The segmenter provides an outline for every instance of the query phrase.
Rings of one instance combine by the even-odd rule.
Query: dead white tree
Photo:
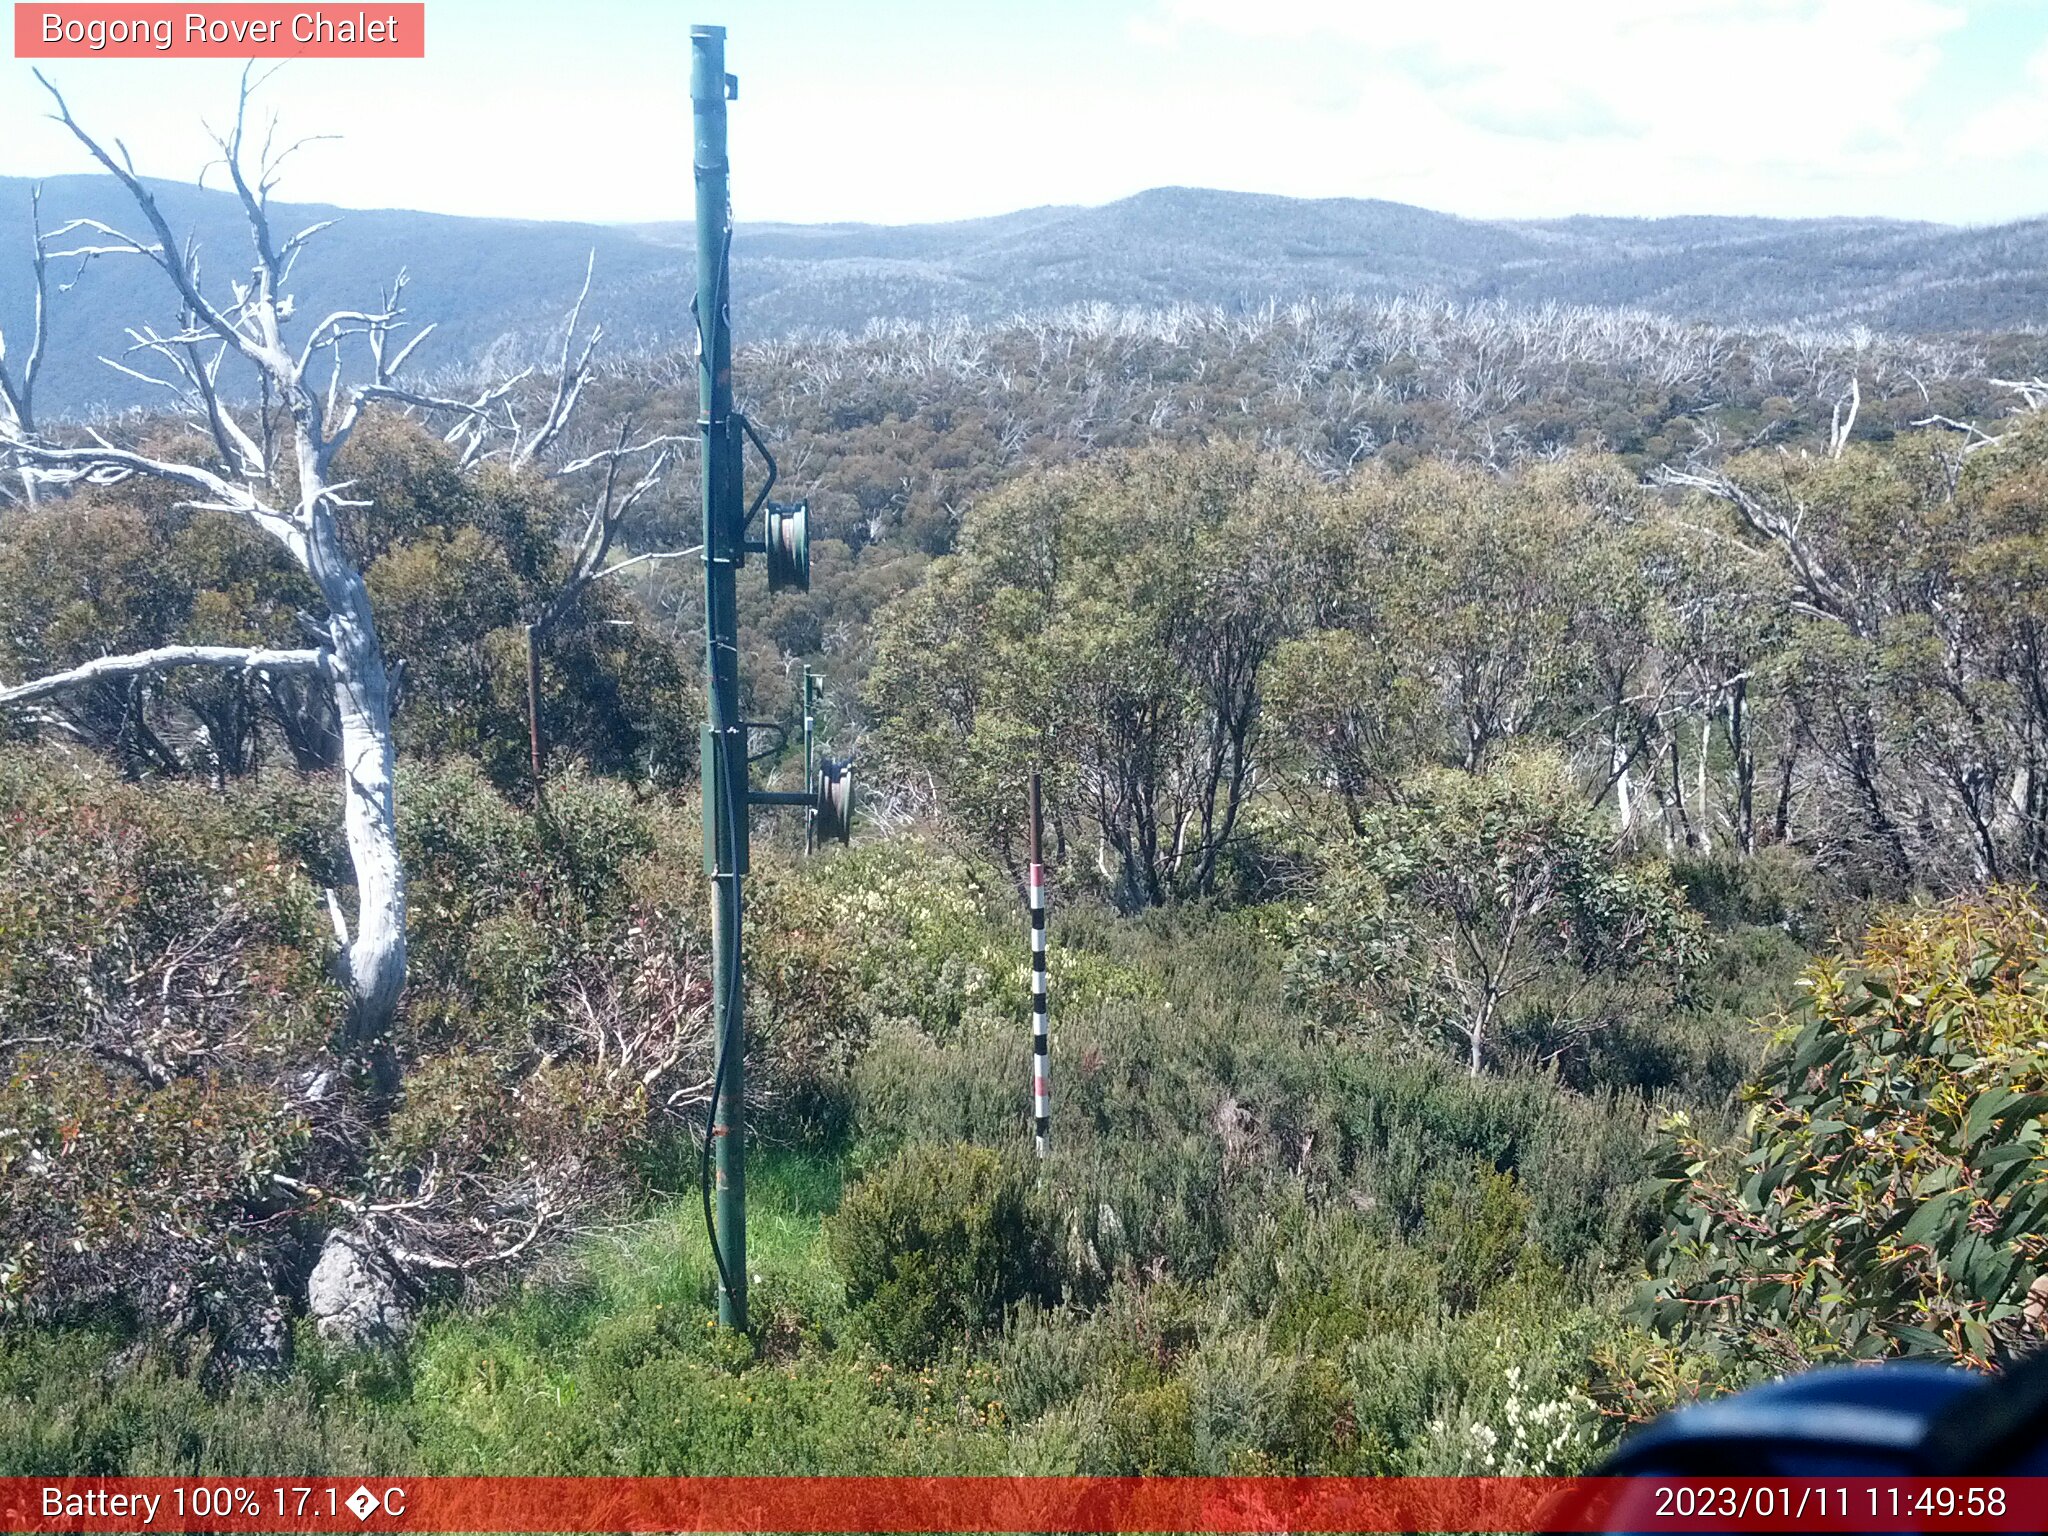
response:
[[[48,278],[49,248],[41,226],[40,207],[42,190],[40,183],[31,190],[30,214],[32,243],[32,312],[29,344],[18,365],[10,365],[4,332],[0,332],[0,432],[31,436],[36,430],[34,395],[46,348],[48,305]],[[35,480],[25,469],[21,474],[22,498],[33,504],[35,497]]]
[[[1850,440],[1861,405],[1860,378],[1852,372],[1848,392],[1834,403],[1831,425],[1829,457],[1840,460]]]
[[[278,238],[268,204],[281,165],[299,145],[274,150],[275,125],[258,147],[246,135],[252,81],[244,73],[231,131],[214,136],[251,233],[254,260],[247,276],[222,297],[205,291],[195,248],[181,245],[119,139],[110,150],[76,121],[61,94],[39,74],[59,121],[130,196],[147,229],[137,236],[96,220],[76,220],[54,233],[79,241],[63,251],[38,238],[38,271],[56,259],[141,258],[161,270],[180,302],[179,325],[167,332],[138,327],[124,372],[164,389],[201,430],[211,450],[185,461],[150,456],[90,431],[83,441],[62,442],[38,424],[20,381],[11,383],[0,423],[0,460],[34,486],[108,485],[142,475],[180,487],[194,506],[235,515],[279,543],[312,580],[328,611],[307,621],[318,643],[307,651],[280,652],[224,647],[179,647],[105,658],[57,676],[0,688],[0,705],[30,702],[87,681],[195,666],[227,668],[266,677],[315,672],[332,691],[338,728],[346,839],[357,884],[353,929],[338,897],[327,894],[358,1040],[379,1035],[395,1008],[406,975],[405,884],[397,841],[390,684],[363,576],[342,538],[338,513],[352,506],[334,463],[370,402],[403,395],[395,378],[432,326],[404,340],[403,273],[375,309],[336,311],[315,322],[295,344],[285,334],[295,306],[287,287],[297,258],[324,223]],[[259,408],[238,407],[222,376],[230,362],[252,375]],[[344,385],[343,348],[367,356],[363,378]],[[37,344],[22,375],[32,390]]]

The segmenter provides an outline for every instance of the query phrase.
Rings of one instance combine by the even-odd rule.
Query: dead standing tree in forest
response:
[[[76,121],[60,92],[39,74],[59,121],[126,190],[149,229],[141,238],[95,220],[73,220],[37,240],[38,289],[48,261],[140,256],[162,270],[181,300],[176,330],[131,329],[142,366],[123,369],[167,390],[203,428],[212,453],[186,461],[153,457],[92,431],[85,442],[60,444],[17,409],[0,419],[0,456],[31,485],[107,485],[144,475],[188,492],[192,505],[237,516],[282,545],[319,591],[328,613],[307,624],[318,644],[300,651],[178,646],[101,658],[84,667],[0,689],[0,704],[32,703],[96,680],[198,666],[271,677],[318,676],[332,691],[344,793],[344,828],[358,892],[353,930],[337,896],[328,897],[351,1007],[351,1035],[360,1042],[381,1035],[397,1004],[406,971],[405,888],[397,840],[390,682],[361,570],[344,543],[339,514],[351,505],[334,463],[369,404],[396,391],[394,379],[431,327],[403,342],[402,274],[374,310],[338,310],[317,321],[295,347],[284,334],[294,306],[286,287],[297,258],[324,223],[279,239],[268,209],[280,166],[297,144],[276,151],[270,138],[253,151],[246,134],[251,82],[245,73],[231,130],[215,140],[249,225],[255,258],[247,280],[233,283],[225,302],[206,293],[195,247],[180,244],[119,140],[111,152]],[[252,429],[238,420],[223,368],[233,359],[247,366],[266,405]],[[342,347],[358,341],[370,360],[367,379],[343,387]],[[29,390],[42,345],[40,306],[37,333],[23,377]]]
[[[284,715],[306,685],[331,696],[330,731],[343,777],[345,835],[357,887],[353,927],[337,895],[328,896],[356,1041],[377,1039],[389,1023],[405,979],[405,888],[396,835],[392,674],[383,655],[361,567],[345,538],[343,513],[363,507],[334,464],[368,409],[378,406],[441,417],[464,470],[498,458],[513,472],[595,485],[576,505],[582,521],[562,583],[530,627],[539,635],[565,619],[589,583],[619,568],[606,563],[622,518],[662,481],[679,439],[661,434],[635,441],[623,425],[610,445],[543,468],[576,413],[602,331],[580,327],[590,274],[570,312],[546,406],[535,424],[521,424],[517,400],[531,368],[463,400],[423,393],[399,381],[404,366],[435,327],[412,328],[402,304],[406,280],[402,271],[373,309],[334,310],[291,341],[295,303],[288,287],[297,258],[326,222],[280,238],[268,203],[282,164],[299,145],[252,144],[248,128],[252,81],[244,74],[231,130],[215,139],[251,234],[254,263],[223,299],[207,294],[195,246],[180,243],[118,139],[110,150],[78,124],[58,90],[40,76],[60,121],[128,193],[148,228],[141,237],[88,218],[34,232],[34,322],[29,346],[12,369],[0,344],[0,461],[32,499],[35,487],[108,485],[143,476],[182,488],[191,506],[236,516],[282,545],[319,591],[327,614],[301,620],[316,644],[304,649],[172,645],[113,656],[0,689],[0,705],[34,706],[99,682],[155,677],[179,668],[210,668],[261,680]],[[132,362],[110,365],[167,393],[212,451],[188,460],[158,458],[93,432],[61,442],[36,420],[33,392],[46,351],[50,264],[138,256],[162,270],[180,300],[177,328],[130,327]]]
[[[344,831],[358,889],[353,922],[334,892],[327,894],[350,1004],[341,1044],[371,1054],[385,1089],[399,1049],[391,1033],[406,974],[406,889],[397,836],[392,709],[396,668],[387,669],[355,538],[368,505],[336,463],[368,412],[380,408],[441,418],[462,470],[499,462],[515,477],[570,485],[572,517],[556,582],[538,598],[533,630],[568,622],[590,584],[653,554],[608,563],[621,521],[662,481],[678,439],[617,428],[600,443],[573,443],[569,428],[591,374],[599,331],[581,332],[590,276],[569,315],[552,379],[531,369],[464,399],[441,398],[401,383],[401,372],[433,327],[411,328],[404,315],[402,272],[375,306],[294,320],[294,262],[325,223],[280,238],[268,200],[292,148],[252,142],[246,73],[230,131],[215,138],[250,233],[254,258],[247,278],[209,294],[194,246],[180,243],[119,140],[109,149],[82,128],[50,82],[56,117],[124,188],[147,227],[135,235],[92,219],[34,231],[34,321],[29,347],[0,353],[0,498],[33,501],[42,487],[61,493],[39,515],[63,518],[62,491],[152,480],[174,487],[186,507],[228,514],[276,542],[310,581],[326,611],[299,617],[313,643],[303,649],[167,643],[98,658],[0,689],[0,706],[24,707],[61,728],[68,717],[39,713],[108,680],[141,688],[177,669],[204,668],[262,683],[288,736],[295,718],[320,745],[301,765],[341,767]],[[352,1319],[351,1306],[390,1281],[467,1275],[522,1258],[543,1235],[567,1229],[601,1197],[582,1147],[573,1139],[530,1149],[516,1166],[362,1168],[312,1186],[274,1170],[273,1187],[328,1204],[341,1221],[327,1236],[308,1293],[321,1320],[379,1330],[392,1318]],[[39,423],[33,410],[54,267],[117,258],[146,259],[164,274],[179,302],[174,328],[130,327],[128,353],[110,365],[163,391],[201,446],[164,448],[139,434],[124,445],[104,430]],[[690,1061],[704,1046],[701,980],[666,953],[644,956],[630,985],[571,981],[565,1036],[610,1103],[634,1084],[658,1096],[665,1113],[687,1108],[704,1089]],[[346,1305],[322,1311],[322,1286]]]
[[[541,723],[540,648],[547,635],[570,618],[584,592],[597,581],[639,565],[698,554],[700,549],[644,551],[612,564],[609,558],[626,516],[663,483],[685,437],[660,433],[634,441],[632,419],[620,420],[610,445],[549,465],[576,413],[604,330],[595,325],[577,346],[594,270],[594,251],[582,286],[564,324],[551,396],[538,424],[528,428],[519,419],[520,388],[534,371],[529,368],[484,389],[472,399],[433,395],[392,386],[379,397],[428,418],[448,421],[442,440],[456,451],[458,468],[467,473],[492,460],[501,460],[513,475],[538,475],[557,483],[576,483],[589,476],[593,487],[574,501],[579,528],[560,582],[526,625],[527,703],[533,785],[538,795],[543,785],[545,748]],[[637,473],[627,467],[637,460],[645,463]]]

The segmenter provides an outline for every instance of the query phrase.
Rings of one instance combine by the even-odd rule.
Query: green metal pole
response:
[[[701,25],[692,27],[691,93],[693,109],[703,537],[706,607],[707,722],[704,735],[702,785],[707,867],[713,883],[712,935],[717,1089],[712,1131],[715,1196],[714,1231],[721,1277],[719,1320],[728,1329],[747,1329],[747,1278],[744,1161],[744,1041],[741,945],[741,881],[747,865],[747,758],[744,726],[740,722],[735,574],[743,552],[740,446],[732,415],[731,346],[728,287],[730,211],[728,183],[726,103],[732,84],[724,69],[724,28]]]

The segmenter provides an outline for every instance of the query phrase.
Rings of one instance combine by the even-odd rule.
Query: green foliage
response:
[[[1514,1175],[1515,1189],[1530,1202],[1530,1237],[1544,1256],[1591,1281],[1631,1266],[1655,1232],[1655,1206],[1640,1190],[1652,1144],[1649,1115],[1639,1099],[1559,1093],[1551,1081],[1525,1072],[1475,1079],[1446,1061],[1380,1046],[1337,1056],[1330,1090],[1338,1105],[1345,1158],[1359,1193],[1400,1235],[1413,1236],[1426,1230],[1432,1194],[1446,1168],[1488,1167]]]
[[[974,1016],[1015,1016],[1018,930],[1000,931],[991,917],[993,893],[987,871],[936,848],[897,842],[871,844],[769,876],[759,885],[754,909],[772,916],[778,938],[768,990],[841,971],[863,1032],[901,1026],[944,1042],[956,1039]],[[795,949],[792,961],[781,958],[785,941]]]
[[[305,1475],[309,1468],[331,1469],[336,1476],[408,1472],[419,1464],[403,1428],[377,1412],[375,1402],[352,1398],[340,1383],[305,1372],[281,1382],[249,1377],[213,1391],[174,1343],[139,1346],[117,1333],[84,1329],[14,1331],[0,1338],[0,1476],[193,1476]]]
[[[1542,1060],[1557,1061],[1618,1008],[1636,1012],[1657,1005],[1657,986],[1692,965],[1699,948],[1698,922],[1662,870],[1620,861],[1597,815],[1575,794],[1567,772],[1554,760],[1512,761],[1480,775],[1435,770],[1404,783],[1397,802],[1362,816],[1358,833],[1332,853],[1320,898],[1299,916],[1292,969],[1297,989],[1330,1021],[1434,1044],[1453,1041],[1475,1075],[1511,1031],[1522,1033]],[[1620,1001],[1598,994],[1598,984],[1646,974],[1653,983]]]
[[[214,795],[187,784],[142,789],[45,754],[0,755],[0,1127],[0,1303],[17,1316],[64,1318],[110,1305],[177,1332],[203,1331],[229,1356],[275,1347],[276,1315],[301,1296],[316,1237],[369,1197],[408,1211],[399,1241],[456,1263],[622,1209],[635,1194],[635,1170],[695,1116],[710,1051],[699,881],[675,876],[695,852],[694,828],[612,783],[565,772],[542,813],[511,806],[472,767],[410,767],[403,776],[401,834],[413,879],[413,981],[394,1031],[363,1051],[343,1038],[344,1002],[329,974],[330,941],[313,882],[333,861],[330,799],[275,769]],[[759,1079],[770,1094],[812,1058],[795,1049],[765,1063]]]
[[[1050,1283],[1045,1216],[1021,1168],[987,1148],[962,1145],[912,1147],[856,1185],[828,1226],[834,1257],[845,1276],[848,1302],[868,1339],[891,1361],[914,1366],[999,1327],[1006,1311],[1024,1299],[1045,1296]]]
[[[1532,1214],[1530,1201],[1519,1188],[1513,1175],[1480,1162],[1473,1166],[1468,1177],[1439,1179],[1429,1186],[1424,1203],[1423,1244],[1440,1265],[1444,1300],[1455,1311],[1469,1310],[1490,1289],[1514,1271],[1528,1245]]]
[[[924,584],[883,617],[867,694],[893,765],[934,774],[949,810],[1013,866],[1018,852],[1014,809],[1018,763],[1044,762],[1049,812],[1059,834],[1078,837],[1090,823],[1117,859],[1109,893],[1125,910],[1215,891],[1251,787],[1263,672],[1289,627],[1291,594],[1315,571],[1315,544],[1288,534],[1310,490],[1299,467],[1222,447],[1195,452],[1141,454],[1026,480],[984,503],[963,535],[961,554],[936,563]]]
[[[0,675],[12,681],[65,669],[102,656],[172,643],[291,646],[302,644],[293,615],[313,602],[310,586],[282,551],[226,513],[185,508],[167,486],[136,486],[57,501],[9,515],[0,544]],[[57,702],[75,731],[132,774],[198,771],[215,777],[249,772],[260,756],[255,727],[264,706],[257,687],[236,675],[198,671],[155,682],[122,680],[92,684]],[[143,449],[177,450],[160,441]]]
[[[953,1143],[964,1136],[1021,1150],[1022,942],[1009,937],[1019,1002],[880,1016],[853,1055],[853,1113],[829,1151],[768,1148],[751,1169],[755,1338],[738,1342],[711,1328],[715,1291],[687,1158],[650,1150],[635,1161],[687,1193],[487,1307],[437,1311],[397,1359],[347,1355],[302,1337],[291,1374],[194,1407],[187,1362],[108,1366],[109,1338],[93,1364],[123,1395],[118,1416],[60,1412],[31,1385],[0,1417],[0,1447],[29,1465],[178,1465],[163,1431],[181,1413],[231,1445],[256,1422],[311,1467],[354,1466],[371,1445],[385,1467],[535,1472],[1480,1471],[1492,1434],[1505,1465],[1570,1471],[1601,1441],[1575,1390],[1587,1352],[1628,1343],[1599,1297],[1645,1237],[1625,1193],[1642,1176],[1640,1110],[1523,1076],[1470,1079],[1444,1063],[1320,1033],[1286,1007],[1269,916],[1164,911],[1137,923],[1073,905],[1059,918],[1077,1003],[1061,1020],[1061,1136],[1040,1190],[1010,1157]],[[514,1051],[519,1032],[457,1008],[462,988],[491,978],[509,917],[545,952],[621,963],[608,946],[695,849],[689,832],[599,784],[568,782],[548,832],[469,774],[435,769],[408,781],[409,835],[426,896],[418,939],[440,1004],[407,1025],[403,1087],[378,1144],[393,1169],[434,1154],[444,1168],[488,1183],[522,1155],[558,1167],[553,1104],[598,1110],[575,1139],[631,1145],[642,1135],[620,1096],[559,1090]],[[962,874],[889,849],[812,861],[761,880],[757,914],[785,914],[861,966],[866,946],[942,977],[948,957],[1002,955],[1005,924],[938,898]],[[552,960],[516,972],[542,975],[520,1028],[547,1028]],[[795,1032],[809,992],[777,997]],[[871,890],[892,923],[867,922]]]
[[[405,757],[474,756],[499,788],[527,788],[525,625],[544,612],[567,572],[556,529],[569,515],[554,490],[495,471],[460,473],[452,451],[414,422],[372,413],[351,437],[338,466],[367,508],[351,518],[346,533],[363,566],[385,656],[401,670],[395,722]],[[108,654],[176,643],[305,646],[297,614],[320,608],[309,582],[275,541],[228,514],[190,509],[163,487],[137,483],[52,502],[10,519],[0,534],[0,677],[36,677]],[[686,651],[669,642],[615,583],[595,584],[542,639],[542,730],[555,755],[597,771],[675,785],[695,774],[696,685]],[[333,710],[322,689],[291,680],[261,686],[236,674],[200,671],[93,685],[56,701],[67,722],[133,774],[240,776],[277,748],[303,768],[332,766],[337,748]]]
[[[1462,1316],[1444,1317],[1409,1332],[1360,1342],[1347,1357],[1362,1464],[1379,1475],[1566,1475],[1587,1472],[1613,1438],[1613,1428],[1584,1389],[1585,1360],[1619,1331],[1610,1313],[1572,1304],[1537,1284],[1503,1287],[1491,1305]]]
[[[465,475],[438,441],[398,418],[372,417],[351,439],[340,466],[372,505],[355,536],[386,654],[406,667],[398,719],[402,752],[424,756],[471,755],[500,789],[527,788],[525,624],[541,616],[567,573],[558,531],[570,518],[559,490],[492,469]],[[541,635],[541,728],[551,754],[597,771],[673,784],[695,777],[697,692],[687,652],[663,638],[629,596],[605,582],[585,590],[571,614]]]
[[[1029,973],[1020,899],[991,870],[922,839],[872,843],[794,865],[762,865],[749,902],[769,931],[750,951],[750,1026],[791,1093],[773,1112],[815,1132],[837,1134],[854,1109],[848,1097],[874,1041],[890,1064],[917,1057],[956,1061],[977,1056],[1028,1027]],[[1061,944],[1049,956],[1050,979],[1065,1008],[1083,1010],[1147,992],[1148,978],[1085,944]],[[923,1117],[915,1107],[886,1105],[885,1071],[866,1075],[871,1137],[876,1148],[923,1136],[946,1139],[979,1133]],[[899,1086],[920,1108],[936,1102],[925,1083],[905,1079]]]
[[[1405,648],[1390,626],[1375,623],[1372,628],[1322,629],[1285,641],[1275,653],[1268,703],[1276,724],[1274,748],[1290,771],[1304,778],[1327,776],[1354,825],[1370,804],[1388,798],[1414,763],[1430,756],[1428,734],[1432,718],[1427,681],[1403,663]]]
[[[1985,1367],[2040,1339],[2027,1288],[2042,1270],[2048,1179],[2039,1143],[2048,1106],[2048,1049],[2042,1043],[2048,998],[2048,919],[2028,896],[1995,891],[1987,897],[1889,917],[1873,927],[1854,960],[1816,960],[1802,982],[1807,997],[1778,1030],[1778,1048],[1747,1093],[1753,1106],[1746,1133],[1732,1146],[1711,1145],[1682,1117],[1673,1122],[1661,1169],[1669,1220],[1645,1306],[1657,1322],[1738,1365],[1781,1369],[1817,1360],[1929,1355]]]
[[[1687,903],[1718,928],[1773,927],[1816,944],[1832,938],[1836,921],[1823,879],[1810,861],[1785,845],[1773,845],[1747,857],[1725,853],[1674,859],[1672,877],[1685,893]]]

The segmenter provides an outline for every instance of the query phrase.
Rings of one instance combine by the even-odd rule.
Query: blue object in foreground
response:
[[[1673,1412],[1627,1439],[1601,1471],[1606,1475],[1794,1477],[1943,1475],[1950,1452],[1949,1440],[1936,1432],[1959,1402],[1997,1390],[1998,1383],[1962,1370],[1915,1362],[1883,1366],[1827,1368]]]

